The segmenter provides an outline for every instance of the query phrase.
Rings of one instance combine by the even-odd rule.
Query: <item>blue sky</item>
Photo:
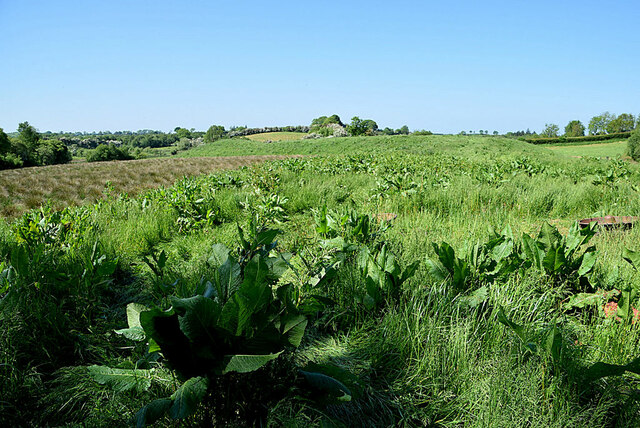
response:
[[[9,132],[25,119],[42,131],[82,131],[156,129],[167,131],[179,126],[203,130],[214,124],[260,126],[308,124],[315,116],[337,114],[346,122],[353,116],[373,119],[380,125],[456,133],[462,130],[512,131],[529,128],[540,132],[547,122],[564,126],[571,119],[587,120],[602,112],[640,114],[640,4],[637,0],[603,1],[342,1],[309,2],[293,1],[98,1],[38,1],[0,0],[0,126]]]

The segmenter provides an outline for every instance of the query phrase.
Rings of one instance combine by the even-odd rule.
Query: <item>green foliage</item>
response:
[[[114,145],[101,144],[96,149],[87,156],[87,162],[111,161],[118,160],[130,160],[134,158],[125,147],[118,147]]]
[[[357,300],[368,310],[372,310],[379,307],[386,301],[389,303],[397,303],[401,295],[403,284],[414,275],[419,263],[415,262],[403,269],[402,269],[395,257],[384,244],[380,249],[372,253],[370,249],[366,246],[362,247],[358,256],[357,263],[361,273],[365,279],[365,289]]]
[[[583,124],[578,120],[572,120],[566,125],[564,133],[564,137],[580,137],[584,136],[585,128]]]
[[[545,128],[544,129],[541,133],[540,135],[546,138],[553,138],[558,137],[559,127],[558,125],[554,124],[545,124]]]
[[[369,135],[373,135],[378,128],[378,125],[373,120],[367,119],[361,119],[356,116],[351,119],[351,123],[346,127],[348,133],[353,136]]]
[[[606,130],[608,134],[614,133],[629,132],[635,129],[635,117],[631,114],[627,113],[623,113],[613,117],[606,126]]]
[[[209,127],[204,136],[204,141],[207,143],[211,143],[221,138],[225,135],[225,130],[224,126],[218,125],[213,125]]]
[[[4,155],[8,153],[11,149],[11,143],[9,138],[2,128],[0,128],[0,155]]]
[[[630,137],[628,141],[627,151],[629,155],[632,159],[636,161],[640,161],[640,127],[637,127]]]
[[[554,144],[565,143],[569,142],[572,143],[587,142],[598,141],[605,141],[609,140],[630,138],[631,132],[621,132],[623,133],[607,134],[600,134],[590,135],[582,137],[564,137],[564,136],[556,138],[531,138],[524,140],[533,144]]]

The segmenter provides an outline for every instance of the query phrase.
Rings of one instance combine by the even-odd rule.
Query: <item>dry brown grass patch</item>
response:
[[[111,183],[117,193],[125,192],[133,196],[148,189],[171,185],[184,176],[196,176],[226,169],[232,169],[269,160],[282,159],[289,156],[235,156],[229,157],[161,158],[125,161],[68,164],[0,171],[0,214],[5,217],[16,217],[29,208],[37,207],[49,199],[56,208],[93,202],[102,197],[107,182]]]

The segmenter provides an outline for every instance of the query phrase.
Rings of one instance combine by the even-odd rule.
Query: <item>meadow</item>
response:
[[[305,133],[295,132],[269,132],[263,133],[249,135],[244,138],[254,141],[264,142],[269,141],[294,141],[301,140]]]
[[[123,194],[112,190],[99,201],[57,210],[51,204],[0,223],[0,414],[2,426],[123,426],[129,424],[167,426],[406,426],[474,427],[553,426],[637,426],[640,422],[638,395],[640,365],[637,281],[640,264],[640,230],[578,229],[578,219],[604,215],[633,215],[640,212],[638,165],[620,159],[576,158],[512,139],[474,136],[392,136],[272,142],[222,140],[181,153],[187,158],[163,159],[163,167],[208,156],[305,155],[179,179],[175,184]]]
[[[627,149],[627,140],[621,140],[615,141],[601,143],[583,144],[566,143],[546,146],[551,150],[559,154],[563,154],[569,156],[577,156],[582,157],[586,156],[615,158],[626,155]]]

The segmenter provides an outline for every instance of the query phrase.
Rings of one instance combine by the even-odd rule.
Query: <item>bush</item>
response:
[[[48,165],[69,163],[72,159],[72,156],[67,146],[59,140],[44,140],[36,149],[36,156],[39,165]]]
[[[632,132],[619,132],[621,133],[606,134],[592,135],[581,137],[567,137],[545,138],[518,138],[518,139],[534,144],[555,144],[569,142],[578,142],[601,141],[609,140],[614,139],[620,139],[629,138]]]
[[[632,132],[631,136],[628,141],[628,153],[631,158],[636,161],[640,161],[640,127],[637,127],[634,132]]]
[[[93,152],[87,156],[87,161],[90,162],[104,161],[121,160],[130,160],[135,158],[129,153],[129,151],[123,148],[119,148],[113,145],[99,145]]]
[[[0,156],[0,170],[5,169],[10,169],[19,168],[23,166],[23,162],[21,158],[17,155],[13,153],[7,153]]]

